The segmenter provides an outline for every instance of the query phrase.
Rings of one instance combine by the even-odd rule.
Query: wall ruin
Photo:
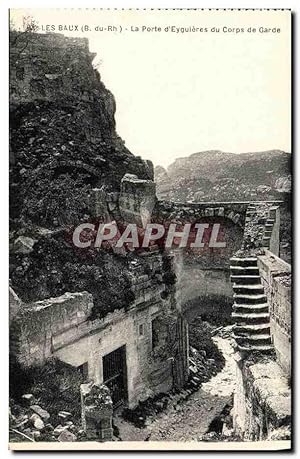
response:
[[[36,302],[29,305],[24,305],[13,321],[11,330],[15,343],[14,347],[18,361],[25,366],[41,364],[51,357],[55,357],[77,368],[87,365],[88,371],[88,380],[93,381],[97,384],[103,384],[103,357],[122,346],[126,346],[126,356],[128,395],[128,406],[132,409],[139,401],[161,392],[167,392],[174,387],[182,387],[187,377],[187,363],[186,326],[174,299],[175,287],[161,283],[159,288],[154,289],[146,275],[140,276],[136,274],[132,278],[132,288],[136,293],[135,301],[127,308],[115,311],[100,319],[90,320],[93,303],[92,295],[86,292],[74,293],[67,293],[60,297]],[[163,276],[163,256],[154,252],[144,254],[143,259]],[[152,329],[154,319],[160,324],[159,341],[154,347]],[[139,267],[134,266],[134,272]]]

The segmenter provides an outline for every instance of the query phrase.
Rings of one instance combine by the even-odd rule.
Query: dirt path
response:
[[[154,441],[197,441],[208,429],[210,424],[216,416],[220,414],[225,406],[230,400],[234,389],[235,381],[235,369],[233,357],[233,350],[229,339],[215,337],[214,340],[225,357],[226,362],[223,370],[213,377],[207,382],[202,384],[201,388],[190,396],[188,399],[174,407],[170,407],[154,421],[150,425],[143,429],[136,428],[121,419],[116,420],[119,428],[121,437],[123,441],[145,440]]]

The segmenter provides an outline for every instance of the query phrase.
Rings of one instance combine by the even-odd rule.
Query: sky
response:
[[[165,167],[179,157],[188,156],[198,151],[215,150],[238,153],[280,149],[291,152],[291,113],[290,16],[287,11],[139,11],[70,9],[11,10],[11,17],[17,26],[21,24],[23,16],[30,15],[38,21],[39,26],[54,25],[58,33],[58,25],[78,25],[79,31],[64,31],[65,35],[89,37],[90,51],[98,53],[95,59],[103,82],[114,94],[117,106],[116,116],[117,130],[131,152]],[[164,32],[165,26],[206,28],[209,32]],[[142,26],[161,27],[162,31],[141,32]],[[98,31],[96,27],[116,26],[118,31]],[[259,27],[280,29],[280,32],[259,32]],[[81,30],[84,25],[89,25],[90,31]],[[219,33],[211,31],[213,27],[221,29]],[[249,27],[255,28],[257,32],[248,32]]]

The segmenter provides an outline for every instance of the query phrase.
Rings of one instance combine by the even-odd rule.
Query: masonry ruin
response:
[[[24,48],[21,34],[13,34],[11,66],[12,188],[12,250],[10,300],[11,354],[24,369],[44,364],[53,357],[79,370],[84,379],[81,389],[82,424],[88,439],[109,440],[113,438],[113,410],[120,405],[133,409],[142,401],[162,393],[183,389],[189,377],[188,322],[198,315],[213,314],[224,321],[233,320],[237,382],[233,410],[234,429],[239,438],[252,440],[288,438],[291,419],[290,394],[291,359],[291,302],[290,293],[291,267],[279,257],[279,234],[280,202],[219,202],[185,204],[157,201],[152,164],[132,155],[115,132],[115,101],[92,66],[93,55],[89,52],[87,40],[68,38],[58,34],[32,34]],[[79,223],[99,220],[106,222],[134,223],[142,227],[148,222],[161,223],[219,223],[227,246],[213,249],[206,244],[198,251],[186,251],[177,247],[170,250],[155,244],[134,252],[113,246],[108,253],[76,252],[70,242],[70,228]],[[45,191],[48,187],[56,193],[50,199]],[[83,195],[85,199],[83,207],[75,207]],[[35,269],[43,257],[40,274]]]

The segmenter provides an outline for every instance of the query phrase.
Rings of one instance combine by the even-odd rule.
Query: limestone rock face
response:
[[[92,64],[94,54],[90,53],[87,39],[65,37],[60,34],[24,34],[13,31],[10,42],[10,151],[11,155],[10,182],[11,208],[10,206],[12,255],[10,260],[12,286],[24,303],[62,295],[67,291],[87,290],[92,293],[96,303],[107,306],[107,310],[123,307],[128,302],[126,296],[128,292],[123,260],[117,257],[113,260],[111,254],[96,253],[86,261],[79,251],[75,252],[70,230],[80,223],[102,216],[109,221],[109,214],[119,196],[122,178],[128,173],[149,184],[149,200],[141,205],[141,210],[148,212],[154,200],[153,168],[152,163],[132,154],[117,133],[114,119],[116,106],[114,97],[104,84]],[[115,196],[115,200],[106,202],[106,196]]]
[[[132,173],[143,179],[153,179],[153,169],[151,164],[131,154],[116,131],[114,118],[116,106],[114,97],[102,82],[99,73],[93,68],[92,61],[95,55],[89,52],[87,39],[65,37],[59,34],[25,34],[14,32],[11,37],[10,62],[11,79],[10,98],[11,155],[13,159],[11,166],[11,194],[14,198],[12,208],[16,217],[22,216],[47,227],[58,226],[64,223],[74,223],[87,212],[87,198],[92,188],[104,185],[112,190],[119,191],[121,178],[127,173]]]

